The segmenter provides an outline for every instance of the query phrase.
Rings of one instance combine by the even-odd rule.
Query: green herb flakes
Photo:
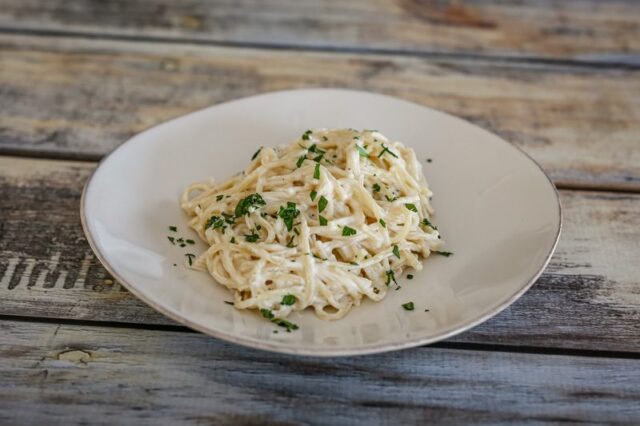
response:
[[[300,214],[300,210],[296,209],[296,204],[292,202],[287,202],[287,208],[281,206],[278,213],[278,216],[283,219],[288,231],[292,231],[294,219]]]
[[[296,301],[296,297],[293,295],[289,294],[284,296],[281,302],[281,305],[285,305],[289,306],[294,304]]]
[[[381,190],[381,188],[379,184],[378,183],[374,183],[372,187],[374,193],[375,192],[380,192]]]
[[[324,211],[328,204],[328,200],[323,196],[321,196],[318,202],[318,212],[320,213]]]
[[[217,196],[216,197],[216,201],[221,201],[224,197],[224,195],[222,194]]]
[[[237,205],[235,209],[235,217],[238,218],[242,216],[247,215],[253,211],[258,209],[262,206],[266,205],[266,203],[260,194],[254,193],[242,199]]]
[[[224,303],[229,305],[234,306],[234,302],[228,301],[224,301]]]
[[[173,232],[177,232],[177,227],[175,226],[169,226],[168,229]]]
[[[193,260],[196,256],[195,255],[190,253],[186,253],[185,256],[187,257],[189,266],[191,266],[193,264]]]
[[[438,228],[433,224],[428,220],[430,219],[424,218],[421,223],[425,226],[431,227],[433,230],[437,230]]]
[[[175,245],[175,238],[170,236],[167,236],[168,240],[172,243],[171,244]]]
[[[306,160],[306,154],[299,157],[296,163],[297,168],[300,168],[305,160]]]
[[[328,221],[324,216],[320,215],[319,216],[319,222],[321,226],[326,226],[328,223]]]
[[[418,212],[417,207],[414,205],[416,204],[408,203],[404,206],[409,210],[413,212]]]
[[[319,180],[320,178],[320,163],[316,163],[313,176],[314,178]]]
[[[405,310],[409,311],[413,311],[414,309],[414,303],[412,302],[407,302],[409,303],[402,304],[402,306]]]
[[[314,201],[317,195],[317,191],[316,190],[312,190],[310,194],[310,197],[311,201]]]
[[[397,286],[398,284],[395,278],[395,274],[393,270],[389,270],[385,272],[386,278],[385,284],[388,286],[392,283],[391,282],[395,283]]]
[[[446,257],[448,257],[454,254],[454,253],[446,251],[432,251],[432,253],[440,255]]]
[[[356,235],[357,231],[354,229],[347,226],[344,226],[342,230],[342,236],[349,236]]]
[[[386,228],[386,223],[383,219],[379,219],[379,223],[385,228]]]
[[[399,248],[397,245],[394,245],[393,250],[393,254],[399,259],[401,258]]]
[[[360,156],[367,158],[369,158],[369,154],[364,148],[357,144],[356,143],[356,148],[358,151]]]
[[[304,140],[309,140],[309,136],[313,133],[312,130],[306,130],[308,131],[304,132],[301,138]]]
[[[385,153],[389,153],[391,155],[396,158],[398,158],[398,155],[397,155],[390,150],[388,150],[390,149],[383,144],[385,143],[382,143],[382,146],[383,150],[378,156],[378,158],[381,158]]]
[[[206,221],[205,226],[205,230],[212,227],[214,229],[220,228],[224,228],[225,226],[225,219],[222,217],[213,215]]]
[[[411,280],[412,279],[415,277],[411,274],[408,274],[407,277],[407,279]]]

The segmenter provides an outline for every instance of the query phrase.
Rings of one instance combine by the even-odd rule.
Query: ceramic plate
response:
[[[547,176],[532,159],[503,139],[463,120],[423,106],[382,95],[344,90],[317,89],[275,92],[221,104],[169,121],[131,138],[104,159],[86,185],[81,205],[84,230],[94,251],[108,271],[138,297],[168,317],[211,336],[259,349],[296,354],[332,356],[372,353],[416,346],[441,340],[468,329],[499,313],[527,290],[546,266],[558,241],[561,225],[561,212],[557,192]],[[411,281],[402,276],[399,291],[390,291],[382,302],[365,301],[339,321],[321,321],[310,311],[292,314],[289,319],[300,326],[299,331],[272,333],[277,327],[253,311],[240,311],[222,302],[230,299],[229,291],[206,274],[185,268],[185,252],[199,253],[205,249],[203,242],[183,249],[168,242],[168,225],[178,225],[178,235],[196,240],[196,234],[189,230],[179,204],[179,196],[186,185],[213,177],[220,181],[245,168],[257,147],[290,143],[308,128],[336,128],[374,128],[414,149],[423,165],[426,177],[434,194],[435,220],[453,257],[431,256]],[[415,311],[405,311],[401,305],[413,300]]]

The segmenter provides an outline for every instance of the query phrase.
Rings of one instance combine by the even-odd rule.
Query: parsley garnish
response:
[[[388,195],[385,194],[385,199],[386,197],[387,201],[392,202],[398,199],[398,197],[393,197],[393,198],[388,196]]]
[[[168,240],[174,245],[175,245],[175,238],[170,236],[167,236]]]
[[[313,158],[313,161],[320,163],[323,158],[325,154],[323,153]]]
[[[313,177],[316,179],[320,179],[320,163],[316,163],[315,170],[314,168],[314,173]]]
[[[313,133],[312,132],[311,130],[307,130],[307,131],[303,133],[302,138],[304,140],[309,140],[309,135]]]
[[[431,158],[427,158],[426,160],[429,164],[430,162],[431,164],[432,160]]]
[[[224,301],[224,303],[229,305],[234,306],[234,302],[226,301]]]
[[[414,303],[412,302],[407,302],[409,303],[402,304],[402,306],[405,310],[409,311],[413,311],[414,309]]]
[[[319,148],[318,148],[316,144],[312,144],[308,149],[309,152],[317,153],[318,154],[323,154],[327,152],[323,150]]]
[[[383,150],[378,156],[378,158],[380,158],[385,154],[383,153],[387,152],[391,155],[396,158],[398,158],[398,156],[390,150],[388,150],[390,149],[383,144],[385,143],[382,143],[382,146]]]
[[[275,316],[271,310],[262,308],[264,309],[260,309],[261,314],[264,318],[268,319],[275,324],[281,327],[286,328],[286,331],[289,332],[292,330],[297,330],[299,327],[295,324],[283,319],[277,318]]]
[[[205,230],[211,227],[214,229],[218,228],[225,227],[225,219],[222,217],[213,215],[206,221],[205,226]]]
[[[412,279],[415,277],[411,274],[408,274],[407,277],[407,279],[411,280]]]
[[[287,243],[286,247],[289,248],[293,248],[294,246],[294,244],[293,244],[295,236],[292,235]]]
[[[379,219],[379,223],[385,228],[386,228],[386,223],[383,219]]]
[[[428,220],[430,219],[424,218],[422,221],[422,223],[423,225],[431,227],[433,230],[437,230],[437,227]]]
[[[222,194],[217,196],[216,197],[216,201],[221,201],[224,197],[224,195]]]
[[[300,168],[303,163],[306,159],[306,154],[299,157],[296,163],[297,168]]]
[[[256,210],[262,206],[266,205],[266,203],[259,193],[255,193],[250,195],[239,201],[239,202],[235,209],[235,217],[240,217],[248,214]]]
[[[294,219],[300,214],[300,210],[296,209],[296,204],[292,202],[287,202],[287,208],[281,206],[278,213],[278,216],[283,219],[288,231],[292,231]]]
[[[314,201],[317,195],[317,191],[313,190],[313,192],[312,190],[310,194],[310,198],[313,202]]]
[[[328,200],[323,196],[321,196],[318,203],[318,212],[321,213],[325,209],[328,204]]]
[[[398,285],[397,281],[396,281],[394,272],[393,270],[389,270],[385,272],[386,276],[386,281],[385,283],[388,287],[392,281],[394,283],[397,285]]]
[[[260,236],[259,234],[258,234],[254,231],[252,231],[252,233],[248,235],[245,235],[245,239],[247,242],[251,242],[253,243],[257,242]]]
[[[236,242],[235,237],[232,237],[230,241],[231,243],[235,244]]]
[[[373,192],[379,192],[381,189],[380,185],[378,183],[374,183],[372,187],[373,188]]]
[[[407,203],[406,205],[405,203],[405,207],[409,210],[417,213],[418,211],[415,205],[411,203]]]
[[[358,151],[360,156],[364,157],[369,158],[369,153],[362,147],[357,144],[356,143],[356,148]]]
[[[393,249],[393,253],[399,260],[401,256],[400,255],[399,247],[396,245],[394,245]]]
[[[356,234],[357,232],[356,230],[347,226],[344,226],[343,230],[342,228],[342,236],[351,236]]]
[[[195,244],[195,241],[190,239],[186,239],[185,242],[188,244]]]
[[[319,216],[319,222],[321,226],[326,226],[328,223],[328,221],[324,216],[320,215]]]
[[[324,136],[322,136],[323,141],[328,141],[328,137]]]
[[[448,257],[454,254],[454,253],[446,251],[432,251],[432,253],[433,253],[447,257]]]
[[[296,301],[296,297],[293,295],[289,294],[284,296],[281,302],[281,305],[285,305],[289,306],[294,304]]]
[[[186,256],[188,260],[189,266],[191,266],[193,262],[193,260],[196,256],[195,255],[190,253],[186,253],[185,256]]]
[[[259,154],[263,148],[264,147],[260,147],[254,154],[251,159],[251,161],[255,160],[256,158]]]
[[[177,227],[175,226],[170,226],[168,227],[170,231],[175,232],[177,232]]]

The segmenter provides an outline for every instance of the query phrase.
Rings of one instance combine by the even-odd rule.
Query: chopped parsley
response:
[[[328,221],[324,216],[320,215],[319,216],[319,222],[321,226],[326,226],[328,223]]]
[[[323,150],[319,148],[318,148],[316,144],[312,144],[308,149],[308,151],[313,153],[320,154],[324,154],[327,152]]]
[[[413,311],[414,309],[414,303],[412,302],[407,302],[409,303],[402,304],[402,306],[405,310],[409,311]]]
[[[396,283],[394,284],[398,285],[397,281],[396,281],[394,272],[393,270],[389,270],[385,272],[386,278],[386,282],[384,283],[388,286],[392,283],[390,282]]]
[[[294,242],[295,236],[292,235],[287,243],[286,247],[289,248],[293,248],[294,246]]]
[[[313,175],[314,179],[320,179],[320,163],[316,163],[315,170],[314,168],[314,173]]]
[[[305,160],[306,160],[306,154],[299,157],[296,163],[297,168],[300,168]]]
[[[323,141],[328,141],[328,137],[324,136],[322,136]]]
[[[422,220],[422,224],[425,226],[431,227],[433,230],[437,230],[438,228],[433,224],[428,220],[430,219],[425,218]]]
[[[362,147],[360,145],[356,144],[356,148],[358,151],[360,156],[364,157],[369,158],[369,153]]]
[[[224,301],[224,303],[229,305],[234,306],[234,302],[228,301]]]
[[[231,243],[235,244],[236,242],[235,237],[232,237],[230,241]]]
[[[311,201],[314,201],[317,195],[317,191],[316,190],[312,190],[310,194],[310,197]]]
[[[170,231],[175,232],[177,232],[177,227],[175,226],[170,226],[168,227]]]
[[[381,189],[380,185],[378,183],[374,183],[372,187],[373,188],[373,192],[379,192]]]
[[[385,153],[389,153],[391,155],[396,158],[398,158],[398,156],[394,153],[387,147],[382,142],[382,148],[383,148],[382,152],[378,155],[378,158],[381,158]]]
[[[195,244],[195,241],[190,239],[186,239],[185,242],[188,244]]]
[[[393,249],[393,253],[399,260],[401,256],[400,255],[399,247],[396,245],[394,245]]]
[[[296,204],[292,202],[287,202],[287,208],[281,206],[278,213],[278,216],[283,219],[288,231],[292,231],[294,219],[300,214],[300,210],[296,209]]]
[[[426,160],[429,164],[430,162],[431,164],[432,160],[431,158],[427,158]]]
[[[328,204],[328,200],[323,196],[321,196],[318,202],[318,211],[320,214],[323,210],[324,211]]]
[[[290,294],[286,295],[282,298],[281,305],[285,305],[289,306],[294,304],[296,301],[296,297],[293,295]]]
[[[302,138],[304,140],[309,140],[309,135],[313,134],[311,130],[307,130],[307,131],[303,133]]]
[[[224,194],[223,194],[216,196],[216,201],[220,201],[224,198]]]
[[[187,257],[189,266],[191,266],[193,262],[193,260],[196,256],[195,255],[190,253],[186,253],[185,256]]]
[[[351,236],[356,234],[357,232],[356,230],[347,226],[344,226],[342,230],[342,236]]]
[[[391,197],[385,194],[385,199],[386,197],[387,201],[392,202],[398,199],[398,197]]]
[[[257,242],[260,236],[259,234],[258,234],[254,231],[252,231],[252,233],[248,235],[245,235],[245,239],[247,242],[251,242],[253,243]]]
[[[404,206],[409,210],[417,213],[418,211],[415,205],[416,204],[408,203]]]
[[[415,277],[411,274],[408,274],[407,277],[407,279],[411,280],[412,279]]]
[[[220,228],[224,228],[225,226],[225,218],[218,216],[213,215],[206,221],[205,226],[205,230],[211,227],[213,227],[213,229]]]
[[[446,251],[432,251],[432,253],[433,253],[447,257],[448,257],[454,254],[454,253]]]
[[[379,223],[385,228],[386,228],[386,223],[383,219],[379,219]]]
[[[264,147],[260,147],[253,155],[251,159],[251,161],[255,160],[263,148]]]
[[[269,320],[275,324],[286,329],[287,332],[291,332],[291,330],[297,330],[299,327],[295,324],[283,319],[277,318],[275,316],[271,310],[262,308],[264,309],[260,309],[260,313],[261,313],[263,317]]]
[[[248,214],[258,209],[262,206],[266,205],[266,203],[260,194],[254,193],[240,200],[235,209],[235,217],[237,218]]]
[[[171,244],[175,245],[175,238],[170,236],[167,236],[168,240],[172,243]]]

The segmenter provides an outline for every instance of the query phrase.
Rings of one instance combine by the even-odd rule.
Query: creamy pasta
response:
[[[260,148],[244,171],[222,182],[195,183],[186,188],[181,199],[182,208],[190,217],[189,224],[210,247],[194,260],[193,268],[209,272],[215,280],[233,291],[235,307],[239,309],[260,309],[267,318],[285,318],[292,312],[312,307],[321,319],[339,319],[366,297],[379,302],[391,287],[397,286],[396,277],[407,268],[422,269],[421,261],[443,245],[438,230],[432,223],[431,193],[414,152],[399,142],[391,141],[378,131],[344,129],[336,130],[318,129],[306,132],[290,145]]]

